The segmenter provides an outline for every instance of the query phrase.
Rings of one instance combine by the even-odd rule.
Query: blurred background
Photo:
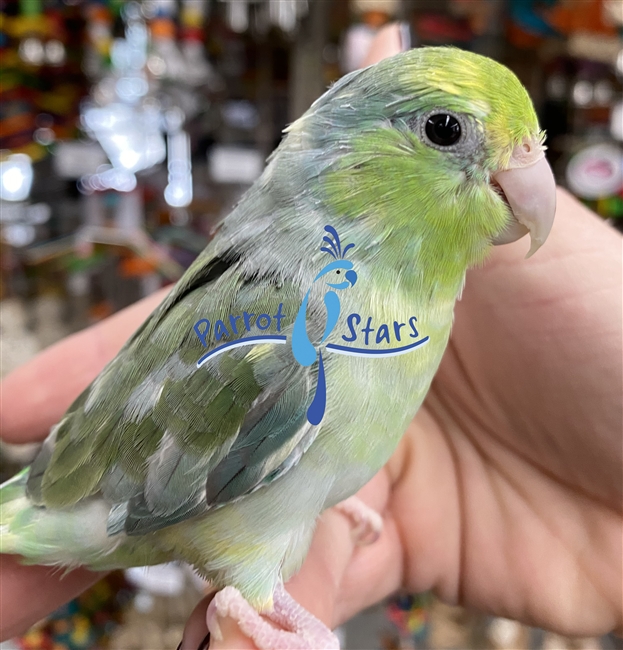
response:
[[[623,4],[622,0],[61,0],[0,0],[0,371],[4,375],[59,339],[103,318],[178,279],[210,239],[216,225],[262,171],[266,157],[281,140],[283,127],[301,115],[329,84],[360,65],[377,30],[392,19],[408,22],[413,46],[449,44],[491,56],[512,68],[530,91],[547,135],[548,156],[559,182],[614,226],[623,229]],[[207,587],[185,567],[169,565],[114,574],[18,639],[0,645],[1,649],[58,650],[69,649],[164,650],[178,646],[185,619]],[[346,649],[400,648],[593,649],[622,647],[615,639],[565,639],[503,619],[492,619],[440,604],[427,594],[404,594],[366,612],[340,630]],[[0,480],[32,459],[37,447],[1,445]]]

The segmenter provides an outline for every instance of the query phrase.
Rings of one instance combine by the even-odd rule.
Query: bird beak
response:
[[[351,287],[354,286],[357,281],[358,277],[355,271],[353,270],[349,270],[345,273],[345,277],[351,285]]]
[[[549,234],[553,223],[556,205],[556,186],[552,171],[545,157],[543,148],[539,142],[531,139],[525,141],[514,149],[508,167],[493,174],[493,180],[501,189],[512,213],[512,218],[505,230],[492,241],[496,245],[510,243],[522,237],[529,232],[531,237],[531,247],[526,257],[530,257],[543,245]]]

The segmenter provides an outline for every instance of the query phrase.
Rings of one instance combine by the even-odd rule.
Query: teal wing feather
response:
[[[206,316],[213,325],[219,318],[232,331],[230,316],[249,312],[275,315],[281,302],[284,314],[293,316],[302,297],[293,284],[268,277],[246,277],[236,256],[228,252],[206,260],[207,250],[168,297],[92,384],[78,398],[55,429],[31,466],[27,492],[34,503],[51,508],[65,508],[93,495],[100,495],[111,504],[108,533],[142,534],[165,527],[237,499],[273,480],[293,466],[314,438],[317,428],[310,426],[305,418],[315,380],[314,371],[296,364],[289,345],[267,344],[230,349],[197,367],[197,360],[207,351],[193,330],[194,322]],[[238,320],[238,334],[247,335]],[[210,349],[222,344],[212,338]]]

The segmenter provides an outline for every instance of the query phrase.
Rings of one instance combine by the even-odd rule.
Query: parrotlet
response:
[[[219,591],[208,612],[211,633],[219,636],[218,616],[232,615],[260,648],[336,648],[337,638],[289,597],[282,586],[303,564],[320,513],[336,505],[374,534],[380,530],[379,515],[350,498],[385,465],[425,397],[450,337],[455,301],[460,297],[468,267],[483,263],[492,246],[531,236],[530,255],[545,242],[555,215],[555,181],[544,155],[543,136],[529,95],[513,73],[492,59],[452,48],[422,48],[403,53],[340,79],[289,127],[262,174],[222,223],[213,239],[165,299],[52,429],[33,463],[1,487],[0,541],[2,553],[20,554],[26,563],[107,569],[182,560],[189,563]]]

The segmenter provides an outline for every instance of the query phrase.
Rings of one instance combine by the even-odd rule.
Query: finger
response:
[[[57,569],[49,567],[21,565],[16,557],[8,555],[0,555],[0,565],[2,577],[0,581],[0,602],[2,606],[2,614],[0,618],[0,642],[23,633],[32,625],[43,618],[63,604],[69,601],[100,579],[104,574],[80,569],[64,574]]]
[[[374,64],[381,60],[395,55],[401,52],[403,48],[400,30],[400,26],[396,23],[392,23],[382,28],[374,38],[363,64],[363,67]]]
[[[299,573],[290,580],[287,586],[290,593],[301,605],[330,627],[334,627],[336,606],[340,593],[343,578],[356,550],[351,534],[351,524],[345,516],[333,510],[328,510],[320,518],[309,553]]]
[[[232,619],[226,617],[218,622],[224,638],[220,641],[213,641],[207,645],[209,641],[206,614],[207,609],[215,594],[211,594],[200,601],[191,614],[186,624],[182,640],[177,650],[204,650],[208,647],[212,650],[222,650],[226,649],[239,650],[255,650],[256,646],[243,634]]]
[[[30,362],[12,372],[0,385],[1,404],[0,419],[0,433],[6,441],[15,443],[36,441],[45,438],[50,426],[57,422],[76,397],[82,392],[104,367],[117,353],[130,336],[163,299],[170,289],[165,288],[98,324],[67,338],[43,352]]]
[[[182,639],[178,650],[197,650],[203,643],[208,633],[206,618],[206,612],[209,604],[214,596],[214,594],[210,594],[201,600],[194,609],[186,623]]]
[[[338,598],[335,603],[333,626],[339,625],[364,609],[376,603],[400,588],[402,579],[403,559],[400,536],[389,506],[391,491],[389,474],[384,470],[377,475],[357,493],[357,497],[383,515],[383,529],[377,541],[369,545],[356,547],[341,580]]]
[[[392,516],[385,516],[382,535],[374,544],[357,549],[343,577],[339,597],[335,605],[334,618],[334,626],[340,625],[365,609],[381,601],[401,588],[403,579],[403,555],[399,530]]]

